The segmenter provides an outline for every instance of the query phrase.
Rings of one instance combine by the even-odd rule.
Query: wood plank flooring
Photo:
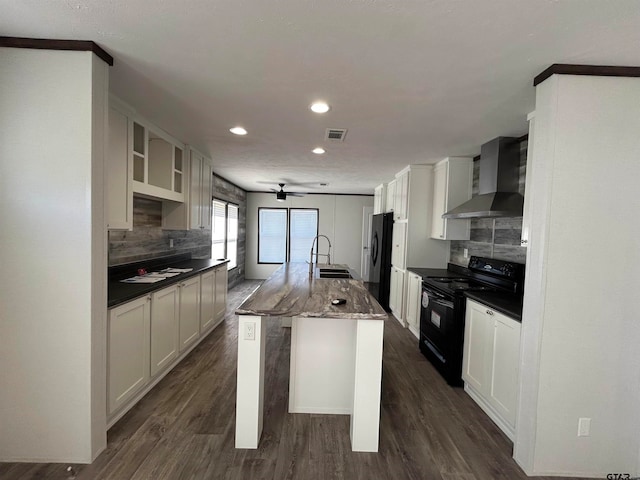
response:
[[[229,291],[226,320],[108,432],[108,448],[90,465],[0,463],[0,480],[61,479],[102,480],[181,479],[292,479],[311,480],[346,479],[511,480],[527,478],[511,457],[512,445],[508,440],[462,389],[450,388],[419,352],[415,337],[391,318],[385,325],[383,368],[383,384],[379,453],[353,453],[350,446],[348,416],[287,414],[290,343],[290,329],[280,327],[280,321],[268,322],[266,354],[264,431],[258,450],[238,450],[234,449],[237,331],[234,310],[260,282],[248,281]]]

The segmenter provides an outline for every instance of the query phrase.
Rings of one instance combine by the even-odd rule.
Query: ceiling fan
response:
[[[285,183],[279,183],[280,189],[279,191],[273,188],[271,190],[275,192],[277,201],[285,201],[287,197],[287,195],[300,197],[306,195],[305,193],[293,192],[285,192],[284,189]]]

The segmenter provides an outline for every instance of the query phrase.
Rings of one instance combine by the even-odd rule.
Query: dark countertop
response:
[[[236,314],[279,317],[313,317],[352,320],[387,320],[387,314],[365,287],[361,280],[336,278],[318,278],[315,274],[310,278],[307,263],[284,263],[248,297],[236,310]],[[332,305],[331,300],[343,298],[347,302],[342,305]],[[334,268],[349,268],[344,265],[336,264],[332,265],[319,265],[319,267]]]
[[[465,292],[465,297],[475,300],[508,316],[519,322],[523,321],[522,320],[523,297],[520,295],[501,292],[492,292],[477,291],[473,292]]]
[[[112,308],[121,304],[182,281],[229,262],[227,259],[222,260],[212,259],[190,259],[176,256],[172,258],[168,257],[159,261],[139,262],[127,265],[109,268],[108,295],[108,308]],[[194,268],[191,272],[185,273],[153,283],[138,284],[124,283],[118,281],[136,275],[137,268],[146,268],[148,272],[159,270],[166,267],[181,268]]]
[[[467,275],[468,271],[465,267],[461,267],[453,264],[449,264],[449,268],[447,269],[421,268],[423,267],[408,267],[407,270],[418,275],[422,277],[423,281],[426,278],[435,278],[439,277],[446,278],[453,278],[458,277],[461,275]]]

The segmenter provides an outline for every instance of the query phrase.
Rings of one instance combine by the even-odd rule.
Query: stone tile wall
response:
[[[165,230],[161,229],[162,215],[162,201],[133,196],[133,231],[109,231],[109,266],[117,265],[177,254],[191,253],[192,257],[209,258],[211,251],[211,232],[199,230]],[[170,239],[173,239],[173,248],[170,247]]]
[[[134,197],[133,210],[133,231],[109,231],[109,266],[117,265],[177,254],[191,253],[193,257],[210,258],[211,250],[211,232],[204,230],[165,230],[161,229],[162,219],[162,201],[145,198]],[[230,270],[228,283],[230,288],[244,280],[246,241],[246,192],[240,188],[220,177],[214,175],[213,196],[218,199],[239,205],[238,258],[238,267]],[[169,247],[171,238],[173,242],[173,248]]]
[[[237,267],[228,272],[229,277],[228,281],[229,289],[245,280],[246,234],[246,216],[247,210],[246,191],[237,186],[214,174],[213,196],[217,199],[233,203],[239,206],[238,233],[238,250]]]
[[[469,258],[464,258],[464,248],[468,249],[469,257],[473,255],[513,261],[521,263],[526,263],[526,247],[521,247],[520,242],[522,223],[522,217],[515,218],[499,218],[493,219],[487,218],[471,219],[470,241],[451,241],[449,262],[467,267]],[[527,140],[520,143],[520,167],[519,192],[524,195],[527,153]],[[473,195],[477,195],[479,180],[479,162],[474,162]]]

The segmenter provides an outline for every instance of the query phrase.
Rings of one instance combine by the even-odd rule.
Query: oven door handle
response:
[[[441,299],[436,298],[432,298],[431,300],[434,304],[442,306],[446,308],[453,309],[453,302],[448,301]]]

